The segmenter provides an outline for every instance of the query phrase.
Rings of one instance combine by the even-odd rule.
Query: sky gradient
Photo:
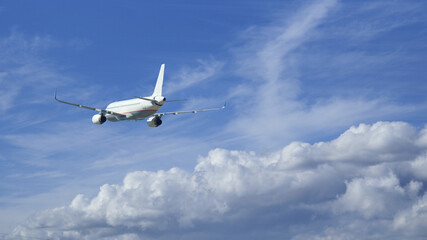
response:
[[[278,1],[189,1],[125,2],[105,1],[41,2],[18,0],[0,4],[0,126],[0,236],[9,239],[314,239],[421,239],[426,235],[427,209],[427,131],[425,127],[427,93],[427,5],[422,1],[340,1],[336,0]],[[151,95],[161,63],[166,63],[163,93],[169,99],[191,99],[186,102],[167,103],[160,112],[217,107],[228,101],[224,111],[162,117],[163,123],[159,128],[149,128],[144,121],[112,123],[108,122],[100,126],[91,123],[93,112],[58,103],[52,99],[56,88],[61,99],[103,109],[112,101]]]

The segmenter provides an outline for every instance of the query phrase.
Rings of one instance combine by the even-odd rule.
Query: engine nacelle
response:
[[[160,117],[156,116],[153,116],[147,119],[147,123],[149,127],[157,127],[161,125],[162,123],[162,121]]]
[[[106,122],[107,118],[103,115],[101,114],[97,114],[92,117],[92,122],[95,124],[101,125],[102,124],[105,122]]]

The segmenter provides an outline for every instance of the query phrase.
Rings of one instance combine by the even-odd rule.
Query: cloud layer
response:
[[[220,149],[211,150],[206,157],[200,157],[192,173],[175,167],[167,171],[137,171],[127,174],[122,185],[103,185],[96,197],[90,198],[83,195],[76,196],[70,205],[42,212],[30,218],[26,224],[17,227],[9,237],[15,239],[30,237],[57,239],[176,239],[180,237],[187,239],[233,239],[237,238],[256,239],[262,238],[277,239],[398,239],[407,238],[416,239],[426,234],[427,196],[425,189],[427,166],[427,128],[418,131],[409,124],[402,122],[378,122],[372,125],[362,124],[352,127],[332,141],[312,144],[294,141],[279,151],[264,155],[249,152]]]

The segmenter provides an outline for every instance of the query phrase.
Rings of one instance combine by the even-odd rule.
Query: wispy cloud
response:
[[[419,106],[404,106],[395,103],[385,96],[369,94],[370,88],[361,85],[356,92],[353,87],[344,84],[351,73],[366,73],[392,66],[399,57],[398,50],[368,54],[362,51],[336,51],[328,44],[333,36],[337,26],[348,28],[339,21],[343,7],[336,0],[315,1],[295,12],[283,11],[282,18],[273,20],[270,25],[253,27],[242,33],[241,39],[242,45],[231,50],[235,57],[236,73],[244,78],[236,88],[230,90],[229,98],[233,101],[237,112],[229,123],[229,131],[242,136],[246,135],[246,143],[258,149],[273,149],[282,143],[295,139],[307,139],[323,132],[333,131],[358,122],[399,115],[403,112],[409,112],[419,108]],[[391,19],[395,11],[383,12]],[[368,24],[370,18],[358,21]],[[378,30],[375,34],[380,34],[394,28],[382,31]],[[320,89],[327,92],[322,95]],[[321,58],[321,62],[313,61]],[[356,81],[354,76],[350,81]],[[313,71],[319,65],[319,69]]]
[[[55,178],[62,177],[66,175],[62,172],[56,171],[42,171],[40,172],[35,172],[28,174],[13,174],[6,177],[11,178],[21,178],[19,179],[26,178],[35,178],[40,177]]]
[[[263,27],[257,27],[250,29],[246,32],[244,38],[249,38],[249,43],[235,50],[237,54],[237,61],[239,65],[239,73],[253,80],[260,79],[271,84],[282,78],[282,74],[289,66],[286,64],[288,59],[284,59],[290,52],[294,50],[309,39],[311,31],[320,24],[327,15],[331,8],[335,6],[337,0],[324,0],[319,1],[300,10],[292,16],[284,16],[272,25]]]
[[[42,51],[55,47],[56,42],[48,36],[44,37],[36,36],[32,38],[28,38],[14,30],[9,36],[0,38],[0,65],[2,68],[2,72],[0,75],[0,111],[4,112],[24,102],[27,104],[30,102],[39,101],[47,89],[52,90],[55,86],[59,86],[68,80],[59,73],[48,63],[42,60],[38,55]]]
[[[340,16],[339,21],[346,20],[346,25],[335,26],[337,31],[331,31],[332,36],[346,39],[356,45],[361,41],[366,41],[400,27],[413,23],[425,22],[425,20],[419,18],[418,15],[422,10],[424,3],[413,1],[408,2],[396,1],[387,2],[377,1],[367,1],[369,2],[357,3],[341,4],[341,11],[344,11],[348,14]],[[369,21],[363,21],[362,18],[369,18]]]
[[[165,93],[168,94],[180,91],[194,86],[210,80],[216,75],[218,75],[222,68],[224,63],[212,58],[208,60],[198,60],[198,67],[186,67],[182,68],[179,72],[173,75],[167,85]]]

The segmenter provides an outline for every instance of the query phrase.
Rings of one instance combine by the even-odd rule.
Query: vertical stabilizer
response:
[[[162,87],[163,83],[164,73],[165,64],[162,64],[160,70],[157,80],[155,88],[152,96],[154,97],[157,96],[162,96]]]

